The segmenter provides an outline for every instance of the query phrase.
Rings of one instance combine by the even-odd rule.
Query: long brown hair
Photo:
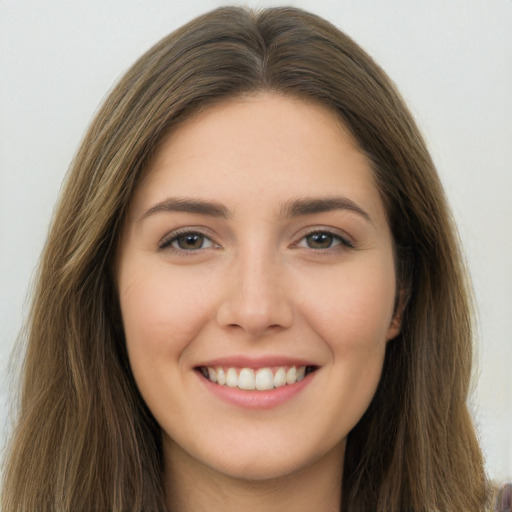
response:
[[[398,285],[406,304],[401,334],[389,343],[380,385],[370,407],[350,434],[347,443],[342,490],[343,512],[442,510],[446,512],[481,512],[488,496],[480,450],[466,404],[470,383],[472,356],[472,318],[468,287],[455,230],[436,171],[416,125],[389,78],[357,44],[326,21],[296,8],[278,8],[254,12],[240,8],[221,8],[196,19],[164,39],[138,60],[115,88],[95,118],[72,165],[41,261],[29,322],[20,411],[6,463],[2,499],[3,511],[79,511],[84,510],[165,511],[160,430],[141,398],[129,369],[112,271],[115,250],[125,212],[145,166],[165,134],[184,119],[212,103],[256,91],[274,91],[318,102],[337,112],[371,162],[394,238]]]

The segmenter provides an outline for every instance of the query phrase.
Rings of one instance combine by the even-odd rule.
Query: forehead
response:
[[[145,178],[134,195],[133,207],[140,211],[152,202],[165,200],[167,195],[196,197],[230,203],[234,207],[263,201],[278,204],[291,197],[322,196],[337,194],[350,195],[353,200],[365,202],[378,210],[382,208],[370,164],[349,130],[345,127],[336,113],[319,104],[292,97],[265,93],[227,101],[206,108],[176,127],[163,141],[147,169]]]

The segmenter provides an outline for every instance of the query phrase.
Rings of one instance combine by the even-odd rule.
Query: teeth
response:
[[[286,373],[286,380],[287,384],[294,384],[292,383],[296,382],[296,368],[295,366],[291,366]]]
[[[226,376],[223,368],[217,368],[217,370],[214,370],[212,369],[215,374],[216,372],[216,376],[217,382],[219,385],[225,385],[226,383]],[[215,382],[211,378],[212,382]]]
[[[261,368],[256,371],[250,368],[244,368],[238,369],[231,367],[226,369],[221,367],[204,367],[200,368],[201,373],[212,382],[230,387],[237,387],[243,390],[269,390],[287,385],[290,385],[303,380],[306,374],[306,366],[277,367],[273,369],[269,367]]]
[[[229,368],[227,372],[226,379],[226,385],[230,387],[237,387],[238,385],[238,377],[235,369],[233,368]]]
[[[255,390],[255,375],[253,369],[243,368],[240,372],[238,379],[238,388],[245,390]]]
[[[212,368],[208,368],[208,376],[209,380],[215,383],[216,381],[217,383],[217,378],[215,370]]]
[[[279,387],[286,385],[286,372],[284,368],[280,367],[276,372],[274,376],[274,385],[276,388]]]
[[[261,390],[270,390],[274,388],[274,376],[270,368],[261,368],[256,373],[255,385],[256,389]]]

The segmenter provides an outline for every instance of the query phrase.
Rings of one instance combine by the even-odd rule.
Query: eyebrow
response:
[[[372,224],[372,219],[367,212],[350,199],[342,196],[328,196],[329,197],[291,199],[282,205],[281,209],[281,215],[286,218],[292,218],[301,216],[327,212],[337,210],[347,210],[356,213]],[[155,205],[145,212],[139,220],[142,220],[157,213],[164,212],[184,212],[210,216],[220,218],[230,218],[232,215],[229,209],[224,205],[215,201],[184,198],[175,197],[177,198],[169,198]]]
[[[140,221],[159,212],[181,212],[192,213],[211,216],[214,217],[229,218],[231,215],[227,207],[215,201],[206,201],[197,199],[177,198],[169,198],[152,207],[141,216]]]
[[[291,200],[284,204],[282,208],[282,214],[286,217],[296,217],[300,216],[327,212],[335,210],[348,210],[358,214],[371,223],[373,222],[369,214],[352,200],[346,197],[340,196],[327,196],[329,197],[312,198],[308,198]]]

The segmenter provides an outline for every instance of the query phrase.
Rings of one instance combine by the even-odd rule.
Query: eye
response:
[[[331,249],[340,245],[351,248],[355,247],[348,240],[338,235],[328,231],[316,231],[310,233],[301,239],[296,246],[301,247],[319,250]]]
[[[171,248],[173,250],[191,252],[214,247],[215,245],[212,240],[201,232],[189,231],[190,232],[172,233],[163,240],[158,247],[161,249]]]

